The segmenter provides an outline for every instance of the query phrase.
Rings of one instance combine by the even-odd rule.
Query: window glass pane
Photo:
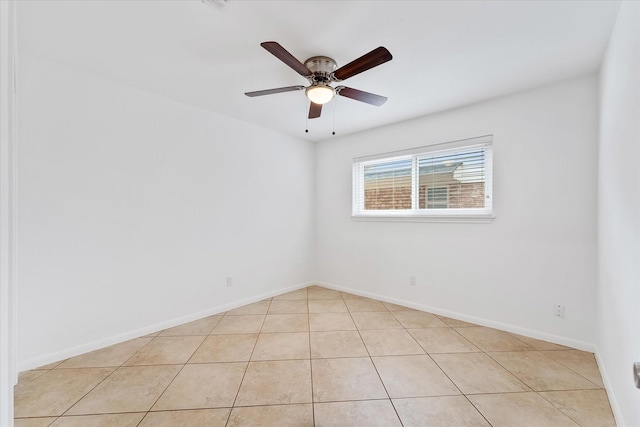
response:
[[[418,176],[419,196],[418,209],[448,209],[485,208],[485,149],[475,149],[471,151],[457,151],[421,156],[418,161],[419,172]]]
[[[412,159],[393,161],[364,166],[364,210],[399,210],[412,208],[411,195],[412,177],[411,173],[412,169]]]
[[[427,209],[446,209],[448,206],[448,187],[431,187],[427,189]]]

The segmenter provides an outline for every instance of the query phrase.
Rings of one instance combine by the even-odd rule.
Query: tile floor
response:
[[[367,426],[456,426],[564,426],[603,427],[615,425],[605,390],[593,354],[509,333],[316,286],[311,286],[220,314],[22,373],[15,391],[16,427],[52,427],[275,426]]]

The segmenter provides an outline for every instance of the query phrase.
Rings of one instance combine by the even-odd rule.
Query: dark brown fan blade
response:
[[[284,87],[258,91],[246,92],[245,95],[249,97],[253,97],[267,95],[280,93],[294,91],[302,90],[306,87],[302,86],[290,86],[288,87]]]
[[[391,60],[392,56],[386,48],[382,47],[378,47],[370,52],[336,70],[333,74],[337,80],[344,80],[365,71]]]
[[[311,76],[313,73],[303,64],[292,55],[278,43],[273,41],[260,43],[262,47],[271,53],[283,62],[301,75],[305,77]]]
[[[310,105],[309,113],[308,117],[309,119],[318,118],[321,116],[322,106],[322,104],[318,104],[311,102]]]
[[[336,91],[339,95],[343,96],[359,101],[367,103],[372,105],[379,106],[383,105],[387,101],[387,97],[382,96],[347,87],[341,86],[336,87]]]

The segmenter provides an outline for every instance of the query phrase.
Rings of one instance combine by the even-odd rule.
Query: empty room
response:
[[[0,427],[351,426],[640,427],[640,137],[640,1],[476,1],[0,0]]]

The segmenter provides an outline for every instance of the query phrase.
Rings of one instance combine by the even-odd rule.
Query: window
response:
[[[391,153],[353,159],[353,215],[354,219],[419,220],[438,220],[491,221],[492,214],[492,136],[482,137]]]

